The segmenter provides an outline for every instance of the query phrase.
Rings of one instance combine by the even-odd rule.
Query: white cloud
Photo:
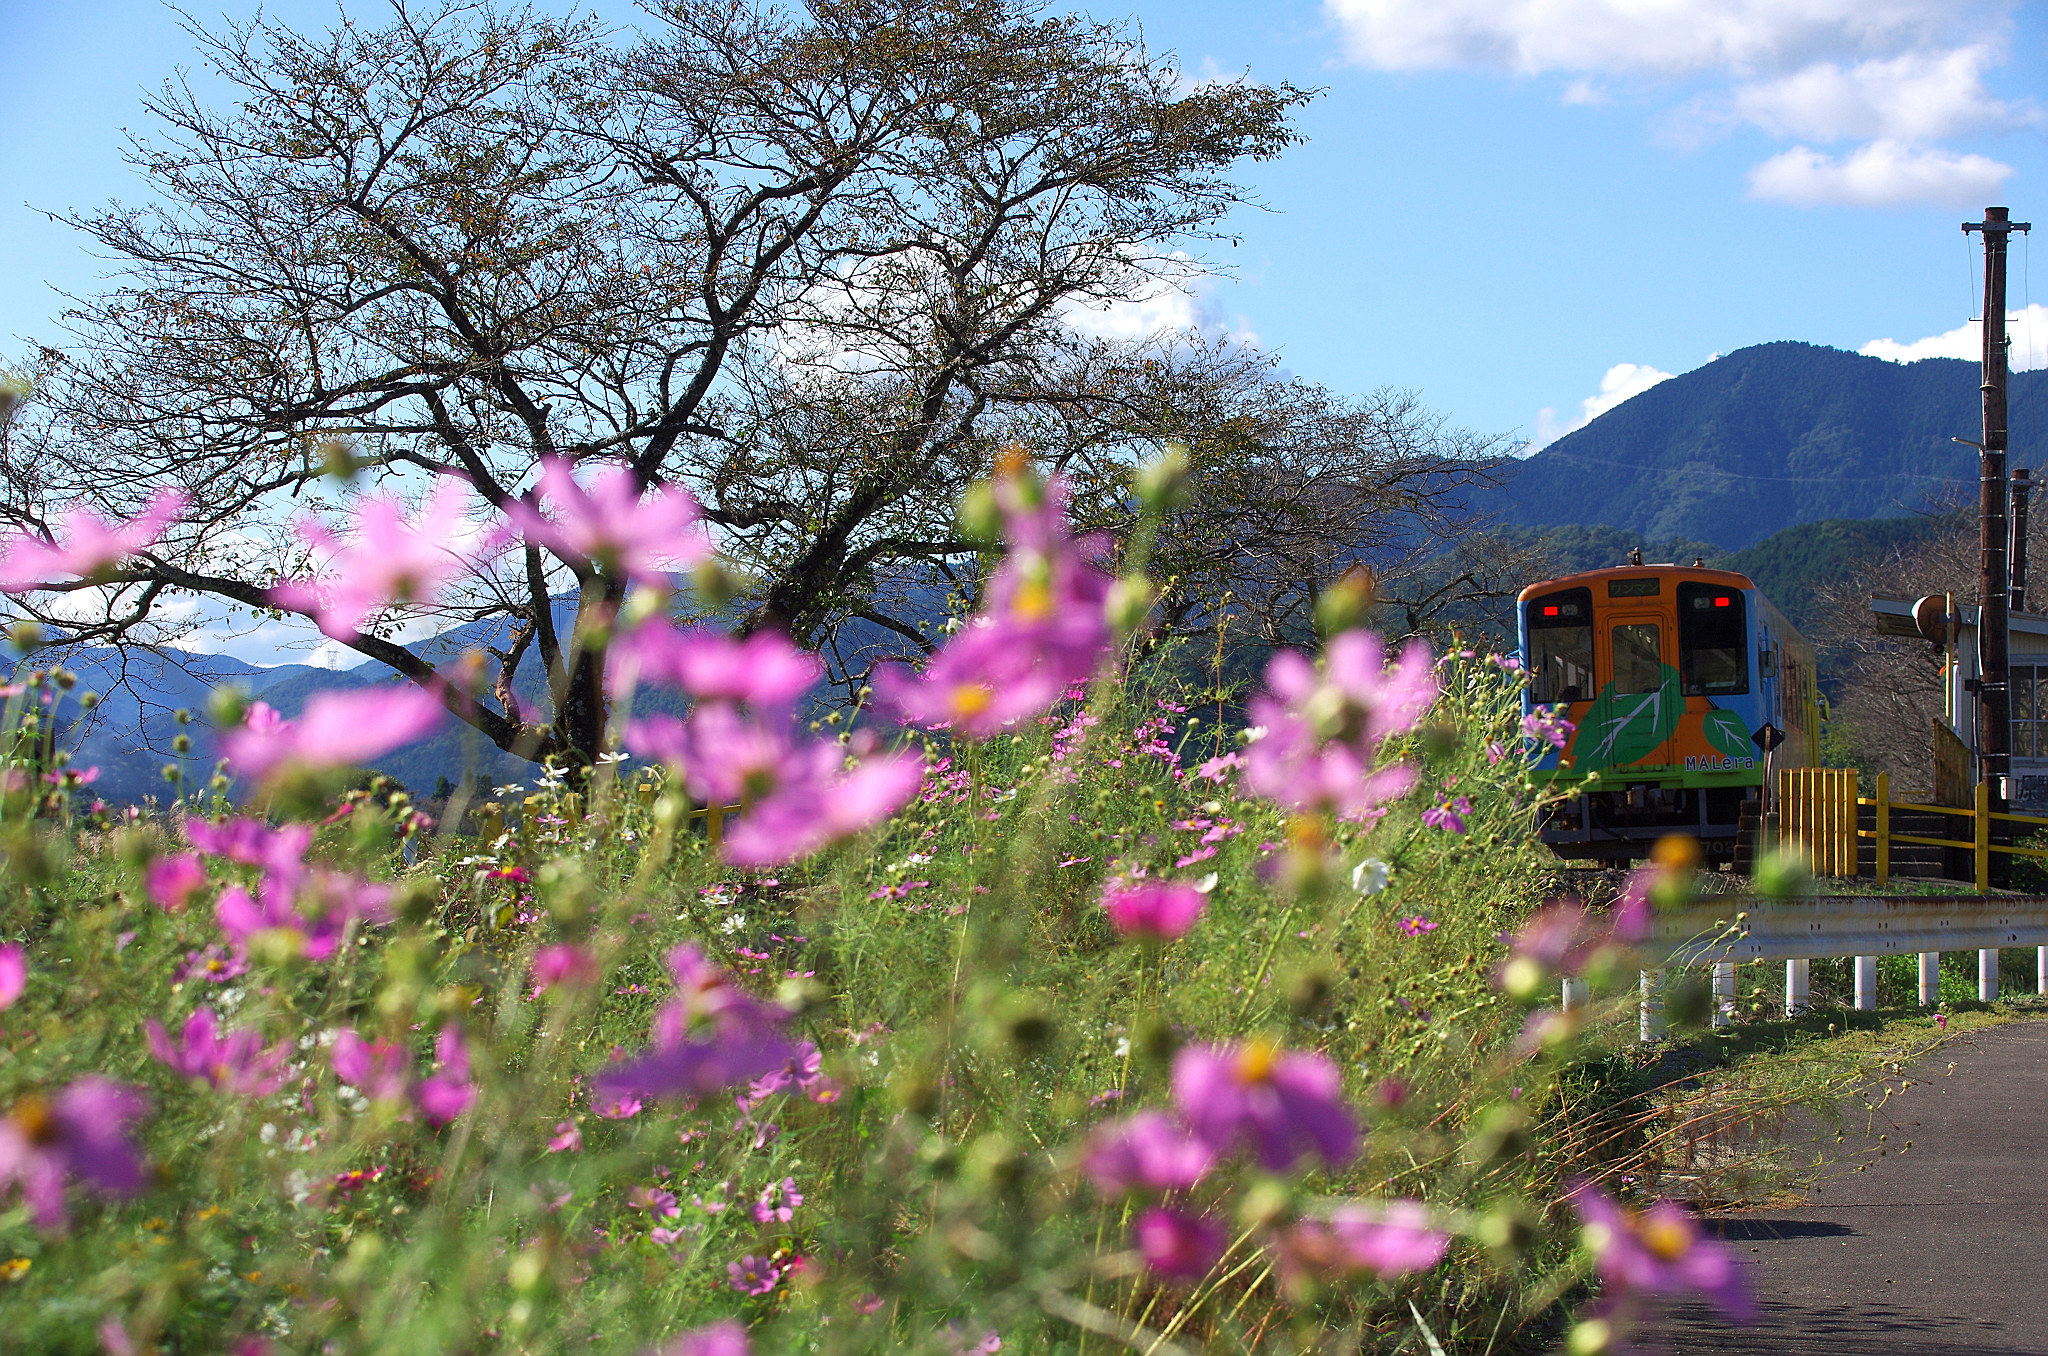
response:
[[[1361,64],[1388,69],[1489,68],[1528,74],[1556,72],[1688,75],[1717,70],[1747,72],[1791,68],[1831,57],[1889,56],[1952,40],[1977,26],[1982,7],[1952,0],[1326,0],[1325,11],[1341,30],[1349,57]]]
[[[1888,338],[1877,339],[1863,345],[1859,352],[1903,364],[1929,358],[1959,358],[1975,362],[1981,358],[1982,322],[1973,319],[1949,331],[1904,343]],[[2008,359],[2010,370],[2021,371],[2048,368],[2048,307],[2035,302],[2021,311],[2008,312],[2007,332],[2011,342]]]
[[[1580,416],[1569,425],[1560,423],[1555,408],[1547,407],[1539,411],[1535,420],[1534,436],[1524,449],[1525,453],[1533,453],[1567,434],[1585,426],[1601,415],[1675,375],[1646,364],[1622,363],[1610,367],[1601,380],[1599,391],[1580,401]]]
[[[1776,135],[1832,141],[1869,138],[1926,142],[1976,129],[2009,127],[2039,121],[2032,105],[2002,102],[1985,87],[1982,73],[1996,61],[1988,47],[1976,45],[1948,51],[1918,52],[1846,66],[1831,61],[1815,63],[1783,77],[1742,85],[1733,92],[1724,116],[1752,124]]]
[[[1665,120],[1680,143],[1743,123],[1788,140],[1868,142],[1840,161],[1800,145],[1755,167],[1750,196],[1789,203],[1890,207],[1911,203],[1971,203],[1999,187],[2012,170],[1982,155],[1961,153],[1932,144],[1967,132],[2042,124],[2041,112],[2031,101],[2004,101],[1987,86],[1985,76],[2002,62],[2012,0],[1325,0],[1325,12],[1339,30],[1348,57],[1358,64],[1381,69],[1471,69],[1568,77],[1558,95],[1568,105],[1604,101],[1603,80],[1622,80],[1638,91],[1684,80],[1696,96]]]
[[[1922,204],[1967,207],[1997,198],[2014,169],[1987,157],[1880,140],[1838,159],[1800,144],[1756,166],[1749,175],[1749,196],[1804,207],[1827,205],[1869,208],[1890,208]]]
[[[1081,337],[1120,343],[1142,343],[1187,333],[1255,348],[1261,341],[1244,316],[1226,317],[1215,301],[1217,277],[1190,256],[1178,251],[1167,257],[1131,265],[1122,282],[1122,295],[1114,301],[1095,303],[1076,300],[1059,308],[1061,323]]]

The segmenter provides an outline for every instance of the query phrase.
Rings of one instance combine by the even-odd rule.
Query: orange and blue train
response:
[[[1819,701],[1813,649],[1743,574],[1693,566],[1633,565],[1576,574],[1530,585],[1518,595],[1518,630],[1528,683],[1523,697],[1525,716],[1542,712],[1565,716],[1574,727],[1561,750],[1543,741],[1534,776],[1567,795],[1546,810],[1541,836],[1566,858],[1643,858],[1658,838],[1679,832],[1696,836],[1710,859],[1732,857],[1746,826],[1758,822],[1767,779],[1775,769],[1818,764]]]

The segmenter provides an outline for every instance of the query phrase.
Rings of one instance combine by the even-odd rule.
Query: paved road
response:
[[[2022,1021],[1950,1043],[1920,1067],[1914,1087],[1887,1108],[1900,1124],[1887,1143],[1911,1139],[1912,1151],[1868,1160],[1867,1171],[1832,1174],[1804,1205],[1730,1214],[1714,1223],[1745,1267],[1766,1316],[1758,1329],[1731,1329],[1697,1307],[1679,1311],[1647,1344],[1684,1356],[1710,1352],[1747,1356],[1984,1356],[2048,1352],[2048,1021]]]

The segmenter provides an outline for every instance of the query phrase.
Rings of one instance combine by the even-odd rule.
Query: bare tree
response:
[[[709,0],[667,0],[650,35],[620,44],[586,24],[454,0],[424,10],[393,0],[388,22],[308,37],[262,20],[195,35],[239,102],[217,110],[175,81],[149,105],[164,131],[132,152],[163,206],[70,217],[124,272],[123,286],[70,312],[71,343],[47,352],[39,397],[0,455],[1,519],[45,532],[53,506],[83,503],[119,516],[159,486],[185,488],[196,510],[168,541],[120,577],[22,604],[81,643],[160,643],[176,634],[181,593],[275,608],[269,588],[305,562],[288,520],[381,485],[416,494],[450,476],[474,486],[480,519],[532,497],[545,458],[627,465],[642,488],[687,485],[746,576],[741,627],[779,627],[815,646],[851,619],[920,645],[914,606],[934,580],[972,582],[978,546],[952,524],[950,501],[1011,441],[1074,475],[1102,525],[1117,526],[1130,459],[1173,437],[1199,450],[1189,529],[1169,542],[1167,565],[1208,586],[1235,572],[1263,578],[1277,614],[1296,612],[1364,521],[1428,520],[1471,450],[1398,397],[1352,406],[1275,376],[1262,358],[1189,344],[1086,341],[1066,322],[1073,307],[1114,303],[1173,267],[1243,199],[1229,171],[1285,148],[1302,91],[1235,80],[1190,87],[1122,29],[1008,0],[815,0],[796,10]],[[502,625],[496,698],[449,703],[501,749],[587,761],[604,743],[603,630],[628,582],[603,562],[529,543],[437,608],[370,622],[343,643],[418,682],[437,675],[396,622]],[[548,674],[549,709],[531,718],[509,699],[512,672],[530,651]],[[346,484],[327,477],[338,440],[358,473]],[[557,600],[574,597],[574,632],[557,623]]]
[[[1833,677],[1838,695],[1834,705],[1835,720],[1843,726],[1854,758],[1861,769],[1887,772],[1902,795],[1919,800],[1934,793],[1931,725],[1946,712],[1939,652],[1924,641],[1879,635],[1872,625],[1871,601],[1877,595],[1911,599],[1950,592],[1962,608],[1977,604],[1979,531],[1972,505],[1966,507],[1959,497],[1926,509],[1947,527],[1932,539],[1887,548],[1861,558],[1841,577],[1818,590],[1824,620],[1816,629],[1823,675]],[[2048,530],[2037,522],[2029,525],[2029,555],[2037,561],[2048,542]]]

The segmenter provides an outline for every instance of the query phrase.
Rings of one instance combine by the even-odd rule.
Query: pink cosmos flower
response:
[[[1041,714],[1062,699],[1071,688],[1090,680],[1106,658],[1113,637],[1104,613],[1110,579],[1094,562],[1105,552],[1100,539],[1071,540],[1066,527],[1067,486],[1057,479],[1041,490],[1019,475],[997,480],[996,495],[1004,513],[1009,554],[990,580],[986,606],[931,658],[920,678],[900,666],[888,665],[875,675],[878,698],[908,722],[953,728],[975,738],[987,738],[1019,720]]]
[[[275,870],[267,874],[254,898],[240,885],[226,887],[215,900],[215,919],[238,951],[246,955],[251,942],[258,934],[274,934],[288,939],[294,954],[313,961],[324,961],[334,954],[349,923],[358,917],[374,922],[388,921],[391,887],[327,871],[301,871]]]
[[[99,779],[100,769],[96,766],[91,766],[84,769],[67,768],[43,774],[43,780],[48,784],[70,790],[77,789],[93,784]]]
[[[472,1080],[469,1050],[460,1028],[452,1023],[443,1027],[437,1038],[436,1053],[439,1072],[420,1081],[412,1090],[413,1099],[427,1122],[436,1127],[445,1125],[462,1115],[473,1105],[477,1096],[477,1088]]]
[[[1193,886],[1183,883],[1149,880],[1129,881],[1113,879],[1104,889],[1103,906],[1113,925],[1124,935],[1162,941],[1176,939],[1188,932],[1206,908],[1206,896]]]
[[[776,632],[764,631],[740,640],[704,630],[680,631],[660,621],[650,621],[619,637],[608,654],[608,683],[615,695],[645,682],[677,688],[699,699],[777,708],[790,706],[823,677],[824,664]]]
[[[536,951],[532,965],[534,992],[539,993],[557,985],[584,987],[600,978],[596,962],[586,949],[574,944],[563,943],[544,946]]]
[[[19,998],[26,986],[27,968],[24,947],[17,942],[0,946],[0,1010],[9,1007]]]
[[[284,1080],[283,1067],[290,1055],[290,1044],[284,1042],[265,1050],[259,1033],[245,1028],[222,1034],[216,1014],[209,1008],[196,1008],[185,1023],[177,1043],[173,1043],[165,1027],[153,1018],[146,1022],[149,1047],[155,1058],[186,1078],[207,1083],[216,1089],[246,1096],[264,1096],[276,1090]]]
[[[678,997],[657,1013],[654,1025],[655,1046],[636,1060],[603,1072],[595,1080],[597,1098],[614,1101],[641,1096],[708,1095],[784,1068],[798,1050],[780,1031],[786,1015],[736,988],[725,973],[705,960],[698,948],[685,945],[672,952],[668,962],[677,982]]]
[[[750,1346],[745,1328],[738,1321],[726,1320],[684,1333],[649,1351],[646,1356],[750,1356]]]
[[[794,1208],[803,1204],[804,1196],[798,1192],[793,1178],[786,1177],[780,1184],[771,1183],[763,1188],[752,1212],[758,1223],[787,1222],[793,1220]]]
[[[665,715],[631,723],[625,735],[626,748],[639,755],[655,757],[681,769],[690,792],[710,804],[744,803],[746,810],[725,826],[724,857],[734,865],[758,868],[788,863],[888,819],[919,792],[923,778],[922,758],[909,752],[869,753],[850,770],[845,767],[848,749],[834,740],[797,740],[787,713],[744,712],[725,702],[702,702],[684,722]],[[857,737],[852,747],[858,753],[872,748],[872,739]]]
[[[505,506],[510,523],[532,541],[573,564],[587,560],[612,575],[640,583],[662,584],[671,570],[688,568],[710,557],[714,549],[701,524],[701,509],[686,489],[670,484],[645,498],[630,469],[622,466],[599,475],[588,489],[575,480],[568,460],[551,458],[544,461],[533,498],[550,511],[545,515],[531,503],[519,500]]]
[[[434,694],[412,685],[322,692],[310,697],[300,718],[286,721],[264,702],[253,702],[244,725],[221,735],[221,748],[237,774],[260,782],[285,766],[314,771],[360,764],[425,735],[446,716],[446,709]]]
[[[748,1109],[777,1094],[800,1090],[818,1101],[828,1101],[837,1096],[837,1084],[823,1075],[821,1054],[813,1042],[806,1040],[797,1043],[790,1057],[781,1068],[768,1072],[751,1084],[743,1101]]]
[[[1520,726],[1523,738],[1535,743],[1547,743],[1554,749],[1561,751],[1566,747],[1572,734],[1578,727],[1564,715],[1566,708],[1562,705],[1548,708],[1538,707],[1523,717]]]
[[[665,960],[675,989],[675,999],[657,1015],[656,1027],[658,1038],[665,1040],[681,1039],[692,1030],[715,1029],[729,1020],[775,1020],[775,1013],[737,985],[729,971],[709,960],[695,943],[685,943],[672,949]]]
[[[407,520],[404,503],[392,496],[366,496],[356,508],[354,532],[346,543],[321,522],[307,517],[296,526],[299,537],[327,557],[325,579],[284,581],[270,591],[270,598],[281,607],[312,616],[324,634],[345,641],[355,637],[367,620],[390,604],[435,602],[457,581],[473,574],[481,557],[496,548],[495,540],[467,529],[469,488],[459,481],[443,479],[414,519]]]
[[[674,1194],[666,1190],[642,1185],[636,1185],[628,1191],[627,1203],[630,1208],[642,1209],[662,1218],[678,1218],[681,1212]]]
[[[313,837],[312,826],[304,824],[289,824],[273,829],[256,819],[238,818],[217,825],[203,818],[191,817],[180,822],[181,833],[200,854],[223,857],[242,864],[260,866],[269,871],[298,870]]]
[[[1341,633],[1327,645],[1321,673],[1300,653],[1286,649],[1274,654],[1265,674],[1267,691],[1251,700],[1249,712],[1253,725],[1265,731],[1244,750],[1244,784],[1252,792],[1301,811],[1329,810],[1348,818],[1362,818],[1413,787],[1416,771],[1405,763],[1379,767],[1381,746],[1389,736],[1414,729],[1436,696],[1437,688],[1427,644],[1413,640],[1390,666],[1378,636],[1355,630]]]
[[[145,889],[150,898],[169,912],[182,912],[209,883],[207,872],[197,856],[189,853],[155,859],[147,867],[144,874]]]
[[[768,1259],[748,1255],[728,1265],[729,1282],[732,1289],[751,1295],[764,1295],[774,1290],[783,1272]]]
[[[548,1142],[547,1151],[551,1153],[568,1152],[580,1152],[583,1146],[583,1138],[579,1128],[573,1121],[560,1121],[555,1128],[555,1132]]]
[[[972,1330],[956,1319],[948,1321],[946,1330],[947,1342],[952,1356],[993,1356],[1003,1348],[1003,1341],[995,1329],[985,1329],[979,1338],[971,1341],[968,1335]]]
[[[1640,941],[1648,935],[1653,921],[1649,892],[1655,871],[1639,871],[1632,876],[1629,885],[1605,917],[1592,912],[1576,899],[1554,900],[1531,917],[1510,941],[1510,965],[1517,961],[1532,962],[1545,974],[1578,975],[1600,958]]]
[[[1672,1202],[1660,1200],[1641,1212],[1626,1209],[1590,1182],[1582,1184],[1570,1197],[1583,1222],[1583,1235],[1603,1282],[1603,1303],[1626,1312],[1643,1299],[1699,1294],[1736,1322],[1754,1321],[1757,1310],[1739,1275],[1732,1257],[1720,1243],[1703,1237],[1691,1214]]]
[[[188,952],[173,979],[180,983],[195,979],[211,983],[225,983],[247,972],[247,961],[219,944],[211,944],[203,950]]]
[[[1400,918],[1397,925],[1402,934],[1408,936],[1421,936],[1437,929],[1439,925],[1424,916],[1419,915]]]
[[[1196,1279],[1207,1273],[1224,1252],[1226,1235],[1221,1225],[1214,1220],[1162,1207],[1152,1207],[1139,1214],[1133,1224],[1133,1241],[1148,1267],[1160,1275],[1175,1279]]]
[[[139,554],[154,545],[179,516],[188,500],[181,491],[167,490],[154,494],[137,515],[120,525],[78,506],[59,514],[51,540],[21,533],[0,544],[0,591],[14,593],[27,592],[75,579],[102,580],[124,559]]]
[[[1449,1234],[1435,1225],[1426,1207],[1414,1201],[1397,1201],[1376,1205],[1341,1205],[1332,1211],[1327,1220],[1303,1219],[1288,1232],[1282,1251],[1290,1264],[1327,1272],[1369,1272],[1383,1280],[1428,1270],[1439,1264],[1449,1249]]]
[[[1468,827],[1467,817],[1473,812],[1470,798],[1460,795],[1425,810],[1422,815],[1423,824],[1455,834],[1464,834]]]
[[[1216,1150],[1161,1111],[1143,1111],[1123,1121],[1107,1123],[1092,1133],[1081,1164],[1098,1189],[1107,1194],[1188,1189],[1201,1182],[1215,1163]]]
[[[144,1165],[130,1132],[130,1124],[148,1112],[150,1101],[141,1090],[94,1075],[80,1078],[50,1100],[32,1095],[18,1102],[0,1122],[0,1191],[10,1183],[17,1185],[39,1227],[50,1231],[63,1228],[67,1219],[64,1185],[67,1178],[78,1179],[106,1195],[125,1196],[139,1192],[148,1180]]]
[[[1359,1125],[1341,1099],[1341,1080],[1335,1065],[1320,1053],[1286,1052],[1268,1042],[1256,1040],[1235,1046],[1188,1046],[1176,1055],[1171,1078],[1173,1102],[1195,1133],[1220,1148],[1250,1147],[1268,1170],[1287,1171],[1307,1152],[1316,1152],[1333,1168],[1342,1168],[1356,1156],[1359,1145]]]
[[[372,1101],[395,1102],[403,1099],[411,1083],[413,1062],[410,1053],[395,1043],[384,1041],[366,1042],[353,1029],[342,1029],[336,1034],[329,1056],[338,1079],[355,1088]]]
[[[1544,971],[1554,974],[1574,975],[1582,971],[1608,939],[1605,927],[1576,900],[1559,900],[1548,904],[1529,918],[1510,942],[1510,955],[1535,961]]]

